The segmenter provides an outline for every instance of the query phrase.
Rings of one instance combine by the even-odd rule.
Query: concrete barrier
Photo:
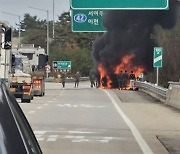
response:
[[[166,101],[165,103],[169,105],[178,109],[180,109],[180,82],[169,82],[169,87],[167,92]]]

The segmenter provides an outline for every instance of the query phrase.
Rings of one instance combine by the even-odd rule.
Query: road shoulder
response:
[[[118,104],[123,111],[133,123],[137,128],[154,153],[160,154],[164,154],[168,153],[168,152],[162,144],[157,138],[157,136],[180,136],[180,127],[179,123],[180,119],[180,111],[174,109],[163,104],[162,104],[153,98],[152,98],[148,95],[140,92],[132,91],[127,91],[111,90],[111,93],[118,103]],[[120,101],[116,100],[119,99]],[[171,145],[174,146],[176,145]]]

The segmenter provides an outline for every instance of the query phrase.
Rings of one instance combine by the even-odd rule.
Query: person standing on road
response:
[[[91,85],[90,84],[91,88],[95,87],[95,76],[91,71],[89,77],[90,81]]]
[[[118,88],[120,91],[123,87],[123,71],[119,71],[121,72],[117,75],[118,84]]]
[[[65,85],[66,75],[63,71],[61,75],[61,80],[63,88],[65,88]]]
[[[129,77],[130,81],[130,90],[134,90],[134,87],[135,75],[132,70],[131,73]]]
[[[101,80],[103,88],[106,88],[107,86],[107,77],[105,76],[101,78],[103,79]]]
[[[123,87],[126,91],[127,86],[128,78],[129,77],[127,71],[126,69],[122,76],[123,80]]]
[[[81,75],[80,75],[79,71],[77,71],[74,77],[75,85],[75,89],[77,87],[78,88]]]

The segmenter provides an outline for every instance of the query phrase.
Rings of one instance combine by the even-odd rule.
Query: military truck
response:
[[[44,48],[38,47],[34,47],[34,44],[22,44],[20,48],[14,49],[11,51],[15,54],[20,54],[27,57],[29,60],[31,66],[32,72],[32,80],[33,86],[34,96],[41,96],[45,95],[45,66],[48,60],[48,58],[45,52]]]
[[[34,94],[33,88],[32,73],[31,66],[29,60],[26,56],[16,54],[14,62],[12,66],[12,73],[11,73],[9,78],[10,82],[9,81],[10,92],[17,98],[21,98],[21,102],[25,102],[30,103],[33,98]]]

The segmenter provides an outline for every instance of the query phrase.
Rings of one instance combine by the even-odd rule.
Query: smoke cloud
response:
[[[134,66],[139,66],[143,67],[148,71],[153,71],[153,51],[155,46],[157,46],[152,36],[153,32],[154,25],[159,25],[164,28],[169,29],[175,26],[178,14],[178,0],[170,0],[170,6],[169,10],[117,10],[109,11],[104,15],[103,20],[104,26],[108,30],[102,36],[96,39],[93,45],[93,50],[92,54],[94,61],[94,69],[97,75],[98,73],[98,64],[102,64],[108,74],[113,82],[113,68],[120,64],[123,56],[134,53],[135,57],[132,62]]]

